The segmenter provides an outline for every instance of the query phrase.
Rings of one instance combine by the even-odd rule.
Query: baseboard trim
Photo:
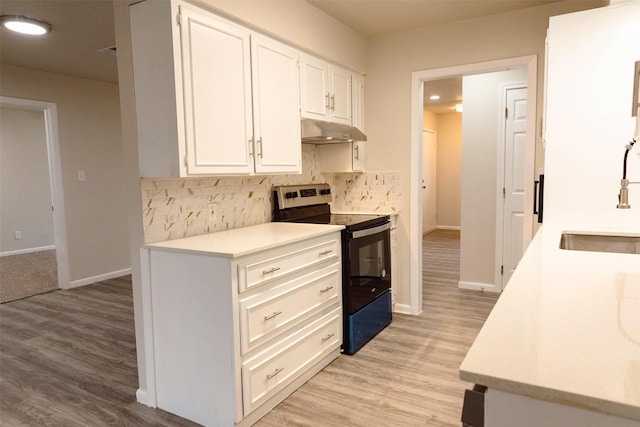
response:
[[[436,229],[449,230],[456,230],[460,231],[461,230],[461,226],[456,226],[442,225],[438,225],[437,224]]]
[[[90,277],[74,281],[71,281],[69,287],[65,289],[70,289],[87,285],[110,279],[120,277],[131,273],[131,267],[126,269],[120,270],[112,272]]]
[[[395,303],[393,307],[393,311],[394,313],[405,314],[412,314],[411,311],[411,306],[406,304],[403,304]]]
[[[481,291],[485,291],[495,293],[499,293],[502,291],[495,286],[496,285],[483,283],[474,282],[458,281],[458,288],[463,289]]]
[[[136,398],[137,402],[145,405],[150,407],[154,407],[155,409],[155,402],[151,402],[149,399],[149,395],[146,389],[140,388],[138,388],[136,392]]]
[[[0,252],[0,257],[4,257],[8,256],[26,254],[56,249],[55,245],[50,245],[48,246],[36,247],[32,248],[28,248],[19,250],[9,251]]]

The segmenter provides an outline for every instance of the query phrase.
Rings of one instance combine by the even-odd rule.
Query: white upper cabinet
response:
[[[350,125],[352,124],[352,107],[351,84],[351,72],[343,68],[330,64],[329,67],[329,79],[331,92],[330,109],[331,120],[334,122]]]
[[[350,71],[309,55],[301,54],[301,117],[352,125],[352,118],[351,72]]]
[[[301,54],[300,74],[301,80],[301,116],[307,118],[322,120],[326,121],[329,119],[330,103],[330,95],[328,69],[328,63],[318,58],[305,54]]]
[[[253,113],[254,119],[254,133],[256,138],[255,171],[261,173],[301,172],[301,136],[299,102],[300,96],[299,87],[299,52],[294,49],[266,37],[252,34]]]
[[[250,154],[253,135],[252,118],[250,43],[250,31],[213,16],[195,11],[189,8],[180,7],[181,20],[180,29],[185,129],[186,153],[186,174],[250,173],[254,170]]]
[[[149,177],[268,173],[293,173],[301,171],[298,57],[297,51],[214,14],[182,2],[145,1],[131,6],[131,24],[141,177]]]
[[[356,73],[352,73],[352,125],[361,131],[365,133],[364,122],[364,100],[364,76]]]

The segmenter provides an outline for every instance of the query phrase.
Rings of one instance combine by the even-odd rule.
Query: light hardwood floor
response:
[[[467,350],[497,299],[496,295],[458,290],[459,232],[441,230],[426,235],[424,241],[423,313],[419,316],[395,315],[392,323],[354,356],[341,356],[258,422],[255,426],[460,426],[460,411],[465,384],[458,379],[458,368]],[[0,426],[196,426],[190,422],[162,411],[149,408],[134,402],[137,383],[131,283],[129,278],[120,278],[68,291],[58,291],[0,305]]]

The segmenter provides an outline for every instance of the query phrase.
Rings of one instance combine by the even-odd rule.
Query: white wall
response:
[[[0,107],[0,192],[2,196],[0,200],[0,252],[25,251],[54,245],[51,190],[44,116],[43,112],[9,107]],[[22,239],[18,240],[14,239],[14,231],[21,231]]]
[[[291,1],[284,0],[274,1],[246,0],[242,1],[232,0],[221,1],[217,0],[200,0],[199,2],[213,8],[297,47],[362,73],[366,72],[366,38],[313,6],[305,1]]]
[[[403,179],[401,211],[398,223],[398,303],[410,304],[410,263],[411,257],[409,243],[410,226],[409,221],[411,185],[409,177],[411,158],[411,76],[412,72],[528,55],[538,55],[538,116],[541,110],[546,30],[549,16],[570,12],[584,7],[578,2],[561,2],[484,18],[374,38],[370,40],[367,57],[366,107],[367,127],[367,167],[374,169],[390,169],[403,171]],[[542,151],[538,141],[537,160],[541,164]],[[472,281],[480,280],[484,277],[481,273],[478,277],[474,276]],[[387,150],[391,143],[395,150]]]
[[[442,227],[460,227],[461,223],[461,163],[462,141],[462,113],[437,114],[437,169],[438,173],[437,180],[436,206],[437,226]]]
[[[502,94],[499,85],[509,83],[526,82],[527,74],[525,69],[465,76],[463,80],[462,157],[461,218],[460,269],[460,281],[494,286],[495,278],[496,218],[498,162],[498,155],[500,143],[501,105]]]
[[[124,182],[122,178],[122,141],[120,126],[118,88],[116,84],[95,81],[6,65],[1,65],[2,80],[0,87],[0,94],[5,96],[57,103],[60,153],[62,161],[62,167],[70,275],[72,285],[84,283],[94,277],[121,271],[130,267],[124,194]],[[77,182],[76,170],[85,170],[86,182]]]
[[[617,198],[620,185],[624,147],[633,135],[635,121],[631,115],[634,61],[640,60],[640,1],[619,4],[603,9],[569,15],[552,19],[550,25],[547,123],[544,220],[546,224],[575,229],[586,227],[625,228],[640,229],[640,184],[629,185],[630,210],[616,210]],[[640,182],[640,159],[631,153],[628,164],[628,179]]]

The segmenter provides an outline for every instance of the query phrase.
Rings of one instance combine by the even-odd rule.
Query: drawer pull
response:
[[[272,268],[268,270],[266,270],[262,272],[264,275],[272,273],[277,271],[280,270],[280,267],[276,267]]]
[[[321,342],[325,342],[330,339],[336,334],[332,333],[328,335],[327,336],[322,338],[321,341]]]
[[[326,250],[324,251],[319,253],[320,256],[326,255],[331,253],[334,251],[330,250]]]
[[[273,313],[273,314],[264,317],[264,320],[267,321],[276,317],[283,313],[280,311],[276,312]]]
[[[268,374],[266,375],[266,379],[269,380],[273,378],[278,375],[278,374],[284,370],[284,368],[277,368],[272,374]]]
[[[320,290],[320,293],[324,293],[329,291],[329,290],[333,289],[333,286],[329,286],[325,288]]]

